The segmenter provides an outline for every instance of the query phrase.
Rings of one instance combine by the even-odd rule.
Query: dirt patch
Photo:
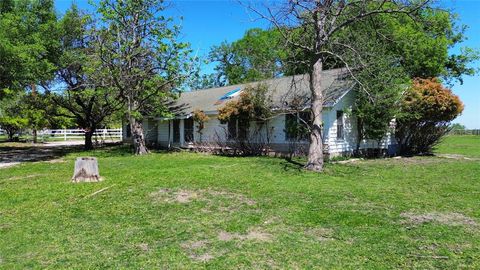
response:
[[[63,163],[67,162],[63,159],[55,159],[46,161],[48,163],[56,164],[57,163]]]
[[[473,158],[458,154],[438,154],[437,156],[442,158],[458,160],[472,160],[476,161],[480,160],[480,158]]]
[[[160,190],[151,194],[151,197],[158,201],[162,201],[172,203],[172,202],[181,203],[188,203],[197,198],[198,198],[198,196],[197,192],[189,190],[182,190],[174,191],[170,189],[160,189]]]
[[[148,252],[150,249],[148,244],[146,243],[141,243],[137,245],[137,248],[144,252]]]
[[[194,192],[184,190],[180,190],[182,191],[176,192],[175,197],[175,201],[179,202],[180,203],[187,203],[194,199],[198,197],[196,193]]]
[[[343,160],[337,161],[333,161],[330,163],[335,164],[342,164],[355,163],[363,160],[365,159],[356,158],[352,158],[350,159]]]
[[[251,206],[255,205],[256,203],[255,201],[244,196],[245,195],[230,192],[222,191],[211,190],[207,190],[206,193],[209,195],[213,196],[217,196],[225,198],[231,200],[239,201],[241,203]]]
[[[163,188],[150,194],[151,198],[158,202],[177,203],[189,203],[195,200],[202,201],[207,203],[208,208],[216,208],[217,211],[226,212],[231,212],[236,210],[241,205],[253,206],[257,203],[253,200],[248,198],[243,195],[224,191],[210,190],[190,190],[184,189],[176,190]],[[221,203],[221,201],[230,202],[226,205]],[[204,211],[208,212],[212,210],[207,209]]]
[[[196,255],[198,254],[193,254],[190,256],[189,257],[194,260],[202,262],[206,262],[211,260],[215,258],[216,257],[208,253],[204,253],[206,254]]]
[[[205,240],[201,240],[199,241],[191,241],[183,243],[182,246],[184,249],[193,250],[203,248],[209,243]]]
[[[4,163],[0,163],[0,169],[11,167],[17,165],[21,163],[19,162],[6,162]]]
[[[332,229],[320,227],[318,228],[311,228],[305,231],[305,235],[308,237],[312,237],[316,240],[322,242],[326,241],[330,241],[335,240],[334,236],[334,232]]]
[[[222,231],[218,233],[218,239],[221,241],[231,241],[235,240],[244,241],[248,240],[262,242],[268,242],[272,240],[273,239],[273,235],[269,233],[261,231],[262,230],[256,229],[252,229],[245,234],[231,233],[227,233],[229,232]]]
[[[455,162],[454,160],[450,160],[442,158],[439,158],[435,156],[420,156],[408,157],[396,156],[398,157],[388,158],[370,159],[366,159],[351,163],[347,163],[346,165],[357,165],[360,163],[379,165],[402,165],[406,166],[413,165],[425,165],[442,163],[451,162]]]
[[[426,223],[434,222],[446,225],[455,226],[476,226],[477,222],[472,218],[466,216],[460,213],[442,213],[434,212],[430,213],[420,214],[409,212],[404,212],[399,215],[405,219],[404,223],[419,225]]]
[[[210,251],[206,252],[207,249],[210,243],[206,240],[200,240],[198,241],[190,241],[184,242],[181,246],[185,251],[187,253],[188,257],[195,261],[204,262],[210,261],[211,260],[218,256],[219,255],[215,255]]]

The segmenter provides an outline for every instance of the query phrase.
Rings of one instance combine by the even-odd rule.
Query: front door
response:
[[[173,143],[179,143],[180,141],[180,120],[178,119],[174,119],[173,122]]]
[[[194,123],[192,118],[187,118],[189,119],[184,119],[184,139],[185,143],[190,143],[194,141]]]

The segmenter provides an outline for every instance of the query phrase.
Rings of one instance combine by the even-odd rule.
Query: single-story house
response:
[[[303,122],[308,121],[310,100],[309,79],[308,74],[271,79],[259,82],[184,92],[175,102],[175,117],[170,119],[152,116],[145,119],[143,123],[147,143],[166,148],[172,147],[191,148],[204,144],[230,140],[242,133],[244,123],[239,121],[224,123],[218,120],[218,110],[229,100],[237,98],[246,87],[261,83],[266,85],[275,116],[263,123],[253,121],[247,124],[248,134],[267,140],[270,151],[278,153],[288,153],[295,150],[291,147],[308,149],[308,136],[294,138],[289,132],[287,126],[291,120]],[[346,72],[341,69],[323,71],[324,102],[323,119],[323,138],[325,145],[325,153],[329,156],[350,155],[357,147],[357,138],[356,119],[351,113],[355,97],[354,83],[346,78]],[[192,116],[193,110],[202,110],[209,118],[200,134],[197,125],[193,120]],[[391,136],[387,136],[382,143],[380,148],[387,150],[391,155],[395,148],[394,141]],[[361,141],[359,149],[378,148],[375,141]],[[123,137],[124,141],[129,141],[129,126],[125,126]]]

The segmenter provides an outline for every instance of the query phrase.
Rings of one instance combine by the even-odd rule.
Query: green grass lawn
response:
[[[292,164],[278,158],[231,158],[188,153],[156,153],[135,158],[118,147],[89,153],[70,154],[59,160],[24,164],[0,170],[0,269],[44,268],[57,269],[152,269],[202,268],[223,269],[254,268],[259,269],[282,268],[392,269],[405,268],[431,269],[480,268],[480,160],[459,160],[431,157],[363,161],[347,164],[327,164],[324,174],[306,172]],[[98,156],[104,182],[77,184],[70,183],[75,156]],[[440,151],[447,151],[451,146],[441,146]]]
[[[448,154],[457,154],[464,155],[468,157],[480,157],[480,136],[472,135],[450,135],[452,136],[447,136],[443,139],[443,143],[438,146],[437,153]]]

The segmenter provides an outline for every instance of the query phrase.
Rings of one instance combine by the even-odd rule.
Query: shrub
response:
[[[454,95],[451,90],[444,87],[438,79],[434,78],[430,79],[415,79],[412,85],[404,94],[401,105],[400,113],[396,120],[396,126],[395,135],[402,154],[430,154],[432,149],[449,130],[449,123],[458,116],[462,112],[464,107],[458,96]]]

